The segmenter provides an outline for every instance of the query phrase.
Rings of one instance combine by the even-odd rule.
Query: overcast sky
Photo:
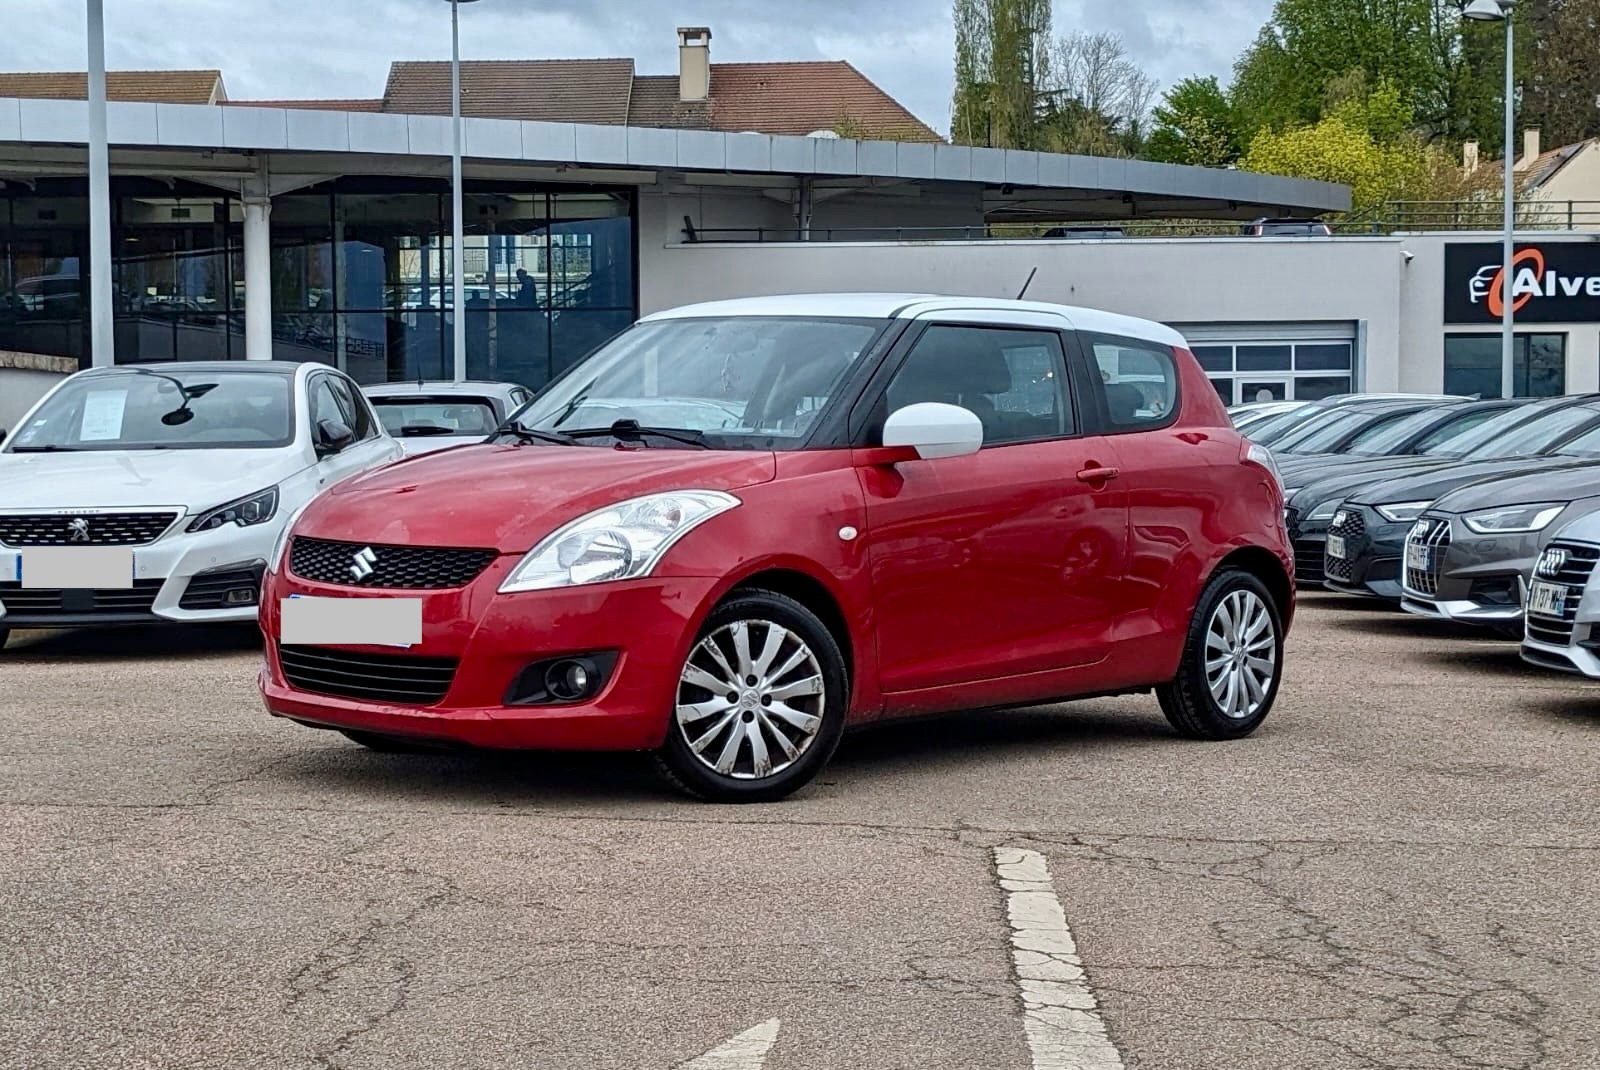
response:
[[[949,0],[486,0],[462,6],[463,58],[635,57],[641,74],[675,72],[677,25],[711,25],[713,61],[842,59],[850,61],[940,132],[948,132],[953,40]],[[390,59],[449,58],[448,8],[439,0],[106,0],[108,65],[115,69],[190,67],[222,69],[230,97],[379,97]],[[1195,72],[1225,76],[1270,11],[1271,0],[1056,0],[1056,30],[1111,30],[1122,35],[1130,52],[1164,85]],[[84,0],[29,0],[0,3],[0,70],[83,70]]]

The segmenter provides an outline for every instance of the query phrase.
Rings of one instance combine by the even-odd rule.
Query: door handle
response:
[[[1101,483],[1117,478],[1121,471],[1115,467],[1090,466],[1085,468],[1077,473],[1077,479],[1082,482],[1089,483]]]

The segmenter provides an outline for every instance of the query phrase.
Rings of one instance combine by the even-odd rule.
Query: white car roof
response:
[[[1049,303],[995,298],[884,293],[821,293],[735,299],[683,306],[644,317],[645,322],[686,318],[758,316],[775,317],[789,316],[887,318],[907,319],[947,312],[1033,312],[1063,316],[1077,330],[1133,337],[1186,348],[1187,343],[1179,332],[1158,322],[1094,309]]]

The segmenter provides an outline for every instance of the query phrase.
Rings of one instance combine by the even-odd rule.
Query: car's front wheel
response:
[[[1205,588],[1190,625],[1178,674],[1170,683],[1156,689],[1161,708],[1174,728],[1185,737],[1208,740],[1238,739],[1253,733],[1268,715],[1276,697],[1283,669],[1283,629],[1276,603],[1263,583],[1251,573],[1229,568],[1215,576]]]
[[[691,795],[717,802],[765,802],[783,798],[815,778],[836,749],[845,725],[849,692],[846,664],[836,640],[815,614],[793,599],[769,591],[748,591],[735,595],[712,611],[681,668],[667,740],[657,759],[667,781]]]

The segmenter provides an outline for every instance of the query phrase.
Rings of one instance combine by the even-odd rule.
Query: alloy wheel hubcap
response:
[[[772,776],[790,767],[810,748],[821,726],[825,709],[825,685],[819,660],[809,646],[795,633],[768,620],[736,621],[709,634],[695,646],[683,668],[677,693],[676,724],[691,752],[707,768],[734,779],[754,780]]]
[[[1245,719],[1257,713],[1265,702],[1277,673],[1276,636],[1271,616],[1263,600],[1251,590],[1238,590],[1229,594],[1217,605],[1207,626],[1205,650],[1205,674],[1212,697],[1225,715],[1233,719]]]

